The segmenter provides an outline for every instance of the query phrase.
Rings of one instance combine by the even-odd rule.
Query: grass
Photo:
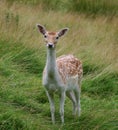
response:
[[[63,12],[71,12],[69,11],[80,13],[85,13],[85,14],[94,16],[95,15],[104,15],[108,16],[109,15],[111,16],[118,15],[118,0],[89,0],[60,0],[61,1],[55,0],[19,0],[21,1],[15,0],[7,0],[11,5],[14,2],[22,3],[32,5],[41,5],[44,10],[46,11],[50,10],[54,10],[58,11],[59,10]]]
[[[83,13],[78,15],[78,14],[70,12],[71,13],[63,13],[59,11],[55,12],[56,11],[49,10],[49,12],[44,11],[40,5],[33,5],[16,3],[10,4],[8,2],[2,1],[0,4],[0,74],[0,130],[118,130],[118,119],[117,121],[118,113],[118,106],[117,102],[118,98],[118,93],[117,89],[118,83],[118,68],[117,70],[118,62],[117,58],[118,54],[118,49],[117,45],[118,41],[118,20],[116,16],[111,17],[107,16],[86,17]],[[35,25],[36,23],[40,23],[46,26],[50,30],[57,30],[66,26],[70,28],[70,30],[66,36],[62,39],[60,41],[57,46],[57,56],[64,54],[72,53],[77,57],[81,59],[83,63],[84,75],[82,86],[81,102],[82,106],[82,114],[80,118],[76,117],[74,118],[71,113],[72,109],[72,105],[69,99],[66,99],[65,110],[65,122],[64,126],[60,126],[60,118],[58,110],[59,104],[58,98],[56,95],[56,124],[52,126],[51,122],[49,104],[44,89],[42,85],[42,72],[45,64],[46,54],[46,49],[41,36],[39,35]]]

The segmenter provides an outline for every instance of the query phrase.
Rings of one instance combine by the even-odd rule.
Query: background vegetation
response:
[[[59,0],[61,1],[53,0],[19,0],[1,0],[0,3],[0,130],[72,130],[118,130],[118,103],[117,105],[118,97],[117,83],[118,81],[118,17],[117,19],[118,11],[118,0],[95,0]],[[36,27],[36,23],[43,24],[49,30],[58,30],[64,27],[69,27],[70,29],[67,35],[60,40],[57,46],[57,56],[70,53],[73,54],[83,62],[84,76],[82,84],[81,105],[82,103],[82,114],[80,118],[76,117],[74,118],[71,113],[72,109],[70,100],[66,99],[65,110],[65,126],[60,126],[60,118],[58,110],[58,97],[56,97],[56,125],[52,125],[51,122],[49,106],[48,100],[41,82],[42,78],[42,72],[45,64],[46,54],[46,49],[43,43],[43,39],[38,32]]]
[[[19,0],[21,1],[15,0],[6,0],[10,2],[10,3],[17,2],[33,5],[42,4],[40,5],[44,8],[43,9],[47,10],[51,9],[52,10],[68,12],[72,11],[77,12],[89,14],[93,15],[97,14],[112,15],[112,16],[114,15],[118,15],[118,0],[68,0],[70,1],[66,0]]]

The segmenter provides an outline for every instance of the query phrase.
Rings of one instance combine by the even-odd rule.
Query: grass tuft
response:
[[[17,130],[26,129],[27,127],[26,126],[26,122],[25,122],[21,119],[14,115],[12,114],[14,113],[8,113],[10,112],[3,114],[0,116],[0,129],[3,130],[13,130],[13,129]]]
[[[108,98],[118,94],[117,87],[117,79],[118,81],[117,77],[118,75],[113,73],[108,74],[108,73],[100,75],[99,74],[96,76],[92,78],[88,78],[84,83],[83,81],[83,91],[88,93],[89,96],[98,96],[104,98]]]

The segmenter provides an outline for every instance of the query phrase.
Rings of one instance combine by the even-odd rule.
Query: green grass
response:
[[[83,87],[84,85],[83,91],[89,93],[89,96],[98,96],[104,98],[109,98],[115,95],[118,95],[117,87],[117,83],[116,85],[118,78],[117,79],[118,75],[117,74],[107,73],[102,73],[104,74],[99,74],[91,79],[91,77],[87,79],[83,82]]]
[[[118,84],[118,68],[117,70],[118,63],[117,59],[118,53],[118,23],[117,25],[118,19],[114,16],[112,11],[114,10],[116,15],[116,5],[114,1],[109,5],[105,4],[101,9],[101,13],[105,14],[106,11],[112,18],[103,16],[87,17],[82,13],[94,15],[99,12],[100,4],[105,2],[104,0],[97,3],[91,2],[96,5],[89,11],[89,1],[76,1],[69,0],[74,3],[81,4],[80,11],[82,14],[69,13],[68,10],[70,5],[66,4],[67,1],[59,2],[58,8],[57,8],[56,0],[50,2],[48,7],[49,11],[47,12],[42,9],[42,5],[39,4],[36,6],[35,2],[42,2],[37,0],[30,0],[29,4],[19,3],[10,3],[3,1],[0,4],[0,68],[0,130],[118,130],[118,92],[117,88]],[[57,56],[64,54],[73,53],[76,57],[80,58],[83,63],[84,75],[82,83],[81,96],[82,113],[81,117],[73,117],[72,112],[72,105],[70,100],[66,97],[65,110],[65,124],[61,126],[59,111],[59,100],[57,96],[55,96],[56,106],[56,124],[52,125],[51,121],[49,103],[42,84],[42,74],[46,58],[46,49],[41,36],[40,37],[35,26],[37,22],[45,25],[47,29],[54,30],[69,26],[70,30],[66,36],[62,39],[61,39],[57,46]],[[45,0],[44,8],[48,4],[49,0]],[[62,13],[63,7],[68,13]],[[50,7],[54,7],[50,11]],[[23,0],[24,3],[28,1]],[[74,4],[75,10],[76,12],[76,7]],[[94,11],[96,7],[96,11]]]
[[[14,1],[16,2],[23,3],[31,5],[40,5],[42,6],[44,10],[48,11],[50,10],[54,10],[58,11],[59,10],[65,12],[73,12],[84,13],[88,15],[94,15],[98,14],[103,15],[110,15],[115,16],[113,15],[118,15],[118,0],[59,0],[61,1],[57,0],[19,0],[21,1],[15,0],[8,0],[8,1],[11,5]]]
[[[117,98],[116,81],[117,75],[113,74],[102,74],[91,79],[91,74],[95,74],[93,70],[89,69],[89,73],[86,72],[82,87],[82,94],[81,98],[82,108],[82,114],[80,118],[75,118],[72,116],[71,103],[67,98],[65,108],[65,125],[60,127],[60,118],[57,106],[56,108],[56,125],[53,126],[51,123],[50,113],[48,100],[45,93],[41,83],[41,75],[45,61],[44,58],[41,61],[40,58],[42,58],[37,50],[28,48],[20,43],[16,43],[5,41],[0,41],[0,51],[1,49],[0,57],[1,55],[0,62],[0,120],[0,129],[3,130],[42,130],[53,129],[58,130],[56,129],[66,130],[64,129],[73,130],[84,130],[88,129],[89,130],[93,129],[98,130],[117,130],[117,107],[118,107],[116,102]],[[56,106],[60,105],[56,96]]]

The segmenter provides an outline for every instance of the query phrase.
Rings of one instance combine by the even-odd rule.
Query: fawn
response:
[[[68,30],[68,28],[65,28],[57,32],[50,32],[45,29],[45,27],[39,24],[37,24],[38,30],[39,30],[41,34],[43,34],[47,48],[47,58],[45,67],[43,73],[43,86],[45,87],[46,93],[48,97],[50,105],[51,115],[53,125],[55,122],[55,112],[54,97],[54,93],[56,93],[59,95],[60,103],[60,110],[61,122],[64,123],[64,109],[65,95],[67,95],[69,97],[73,104],[73,114],[75,115],[77,111],[78,113],[78,117],[80,114],[80,93],[81,81],[83,73],[82,65],[81,61],[76,58],[72,55],[65,55],[61,56],[56,59],[56,52],[55,50],[58,39],[65,34]]]

